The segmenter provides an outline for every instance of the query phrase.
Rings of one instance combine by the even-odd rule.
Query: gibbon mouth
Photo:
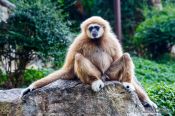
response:
[[[93,33],[92,34],[93,38],[95,38],[99,35],[95,32]]]
[[[92,40],[99,40],[101,38],[99,37],[95,37],[97,38],[92,38]]]

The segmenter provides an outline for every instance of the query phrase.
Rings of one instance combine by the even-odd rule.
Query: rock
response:
[[[99,92],[93,92],[90,86],[82,84],[78,81],[59,80],[40,89],[38,89],[26,95],[21,99],[19,97],[22,89],[1,90],[0,93],[0,115],[15,116],[53,116],[143,116],[147,115],[152,116],[159,114],[153,109],[149,108],[145,109],[139,100],[135,92],[128,92],[120,83],[115,81],[111,82],[105,82],[105,88]]]
[[[0,116],[20,116],[22,115],[21,100],[19,98],[20,94],[22,90],[23,89],[13,89],[9,90],[0,90]]]

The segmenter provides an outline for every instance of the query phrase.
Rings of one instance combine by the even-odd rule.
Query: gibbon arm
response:
[[[115,35],[112,34],[110,35],[111,37],[110,41],[111,39],[110,44],[110,45],[112,49],[111,51],[114,51],[112,53],[113,61],[115,61],[121,57],[122,57],[123,53],[122,47],[119,41]]]

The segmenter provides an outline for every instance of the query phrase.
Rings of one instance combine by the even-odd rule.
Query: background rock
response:
[[[104,89],[97,93],[92,91],[89,85],[82,84],[78,81],[74,81],[58,80],[53,83],[32,92],[23,97],[22,100],[19,98],[21,90],[23,89],[0,90],[0,115],[15,116],[22,116],[20,115],[29,116],[44,116],[42,115],[51,116],[118,116],[116,115],[123,116],[135,116],[160,115],[153,109],[149,108],[145,109],[134,92],[129,93],[119,82],[106,82]]]

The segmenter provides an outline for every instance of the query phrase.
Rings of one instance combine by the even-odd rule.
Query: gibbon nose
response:
[[[98,34],[96,33],[98,32],[92,32],[92,36],[95,38],[96,38]]]

